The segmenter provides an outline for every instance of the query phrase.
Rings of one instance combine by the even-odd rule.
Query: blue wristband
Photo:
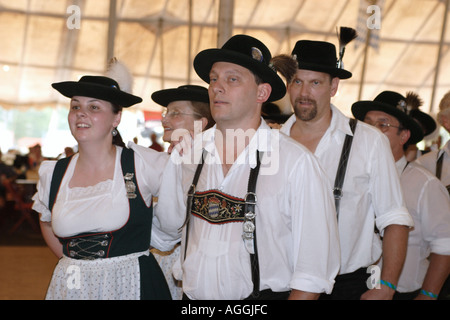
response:
[[[380,284],[384,285],[394,290],[396,290],[396,286],[391,283],[380,279]]]
[[[428,291],[421,289],[420,292],[420,294],[430,297],[435,298],[439,297],[438,296],[438,295]]]

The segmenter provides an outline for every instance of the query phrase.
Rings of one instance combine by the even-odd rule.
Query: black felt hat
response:
[[[403,126],[411,132],[411,135],[407,143],[410,144],[414,144],[422,140],[424,136],[421,128],[417,122],[409,115],[410,110],[407,105],[405,97],[397,92],[389,91],[383,91],[372,101],[358,101],[353,104],[351,110],[356,119],[363,121],[368,111],[381,111],[396,117]]]
[[[195,101],[209,103],[209,98],[208,91],[205,87],[194,85],[182,85],[177,88],[165,89],[154,92],[151,96],[152,100],[161,105],[167,107],[170,102],[177,101]]]
[[[58,91],[63,95],[70,98],[74,96],[85,96],[107,101],[122,107],[129,107],[135,104],[142,102],[142,98],[131,94],[121,90],[118,83],[114,80],[108,77],[100,76],[84,76],[78,81],[67,81],[52,84],[52,87]]]
[[[283,124],[292,114],[293,113],[287,114],[282,113],[280,107],[276,104],[272,102],[267,102],[262,105],[262,111],[261,109],[262,117],[266,120],[268,120],[281,124]]]
[[[431,116],[426,113],[421,111],[420,108],[423,104],[423,100],[419,96],[417,93],[411,91],[406,94],[406,100],[408,107],[410,110],[409,115],[418,122],[424,133],[424,137],[434,132],[437,127],[435,120]]]
[[[327,73],[334,77],[337,77],[341,79],[347,79],[351,77],[352,73],[342,68],[338,67],[339,60],[337,58],[335,45],[329,42],[305,40],[298,40],[292,52],[292,56],[297,60],[299,69],[304,69],[314,71]]]
[[[422,112],[422,111],[417,109],[413,109],[410,113],[410,116],[416,120],[422,128],[424,132],[424,136],[426,136],[434,132],[437,127],[437,125],[435,121],[431,116],[426,113]]]
[[[216,62],[229,62],[239,65],[248,69],[261,78],[264,83],[268,83],[272,86],[272,91],[268,101],[275,101],[283,98],[286,92],[286,88],[284,83],[270,63],[272,58],[270,51],[262,42],[255,38],[245,35],[235,35],[228,40],[220,49],[210,49],[204,50],[197,54],[194,60],[194,69],[202,80],[209,83],[209,75],[212,65]]]

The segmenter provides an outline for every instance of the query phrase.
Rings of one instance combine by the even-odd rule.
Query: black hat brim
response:
[[[214,63],[219,62],[227,62],[236,64],[246,68],[251,71],[263,80],[263,82],[271,84],[272,90],[271,95],[267,101],[277,101],[284,97],[286,93],[286,87],[283,81],[273,69],[258,61],[236,51],[224,49],[208,49],[198,53],[194,60],[194,69],[200,78],[207,83],[211,82],[209,77],[210,71]]]
[[[417,120],[423,128],[425,132],[424,131],[424,136],[426,136],[432,133],[436,130],[437,126],[437,125],[434,119],[429,115],[417,109],[413,109],[410,113],[410,116]]]
[[[331,75],[333,77],[337,77],[340,79],[347,79],[352,77],[352,73],[344,69],[338,68],[333,68],[317,64],[304,62],[299,62],[298,65],[298,69],[310,70],[313,71],[327,73]]]
[[[281,124],[285,123],[292,115],[293,114],[262,114],[263,119],[267,120],[271,120]]]
[[[202,90],[190,88],[186,89],[187,88],[174,88],[168,89],[161,90],[154,92],[151,96],[152,100],[162,106],[167,107],[169,103],[176,101],[195,101],[209,103],[209,97],[207,89]]]
[[[85,82],[65,81],[66,82],[53,83],[51,86],[63,95],[69,98],[76,96],[81,96],[90,97],[110,102],[119,106],[124,107],[129,107],[135,104],[142,102],[142,98],[133,95],[115,88],[89,82]]]
[[[407,142],[409,144],[415,144],[421,141],[424,137],[422,129],[419,125],[412,117],[408,116],[403,112],[395,108],[388,104],[377,101],[372,101],[360,101],[356,102],[352,105],[351,110],[355,118],[359,120],[363,121],[368,111],[381,111],[391,115],[395,117],[411,132],[411,136]]]

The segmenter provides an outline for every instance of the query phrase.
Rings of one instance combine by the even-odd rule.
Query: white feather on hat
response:
[[[133,77],[130,71],[126,65],[118,60],[118,59],[114,57],[109,62],[106,73],[105,75],[110,78],[114,79],[119,84],[120,90],[132,94],[133,82]]]

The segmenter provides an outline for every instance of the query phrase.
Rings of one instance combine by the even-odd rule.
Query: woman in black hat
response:
[[[166,108],[163,114],[162,124],[164,129],[163,140],[172,144],[172,139],[179,140],[174,136],[178,136],[176,130],[187,130],[191,136],[195,134],[213,127],[215,123],[211,115],[208,91],[205,87],[194,85],[183,85],[176,88],[165,89],[154,92],[151,97],[153,101]],[[172,276],[173,265],[180,256],[180,246],[178,243],[172,250],[164,252],[156,249],[151,250],[160,265],[166,277],[173,299],[178,300],[182,298],[182,290],[181,283]]]
[[[71,157],[55,161],[46,161],[41,165],[38,191],[35,196],[33,209],[40,213],[42,232],[47,244],[60,259],[55,269],[46,297],[49,299],[170,299],[170,293],[163,275],[156,261],[149,251],[152,217],[152,196],[158,192],[161,170],[165,165],[168,156],[150,149],[134,145],[132,150],[125,147],[117,131],[123,107],[130,107],[143,99],[121,90],[118,81],[102,76],[84,76],[78,82],[70,81],[52,84],[53,88],[71,99],[68,121],[72,134],[78,143],[79,152]]]
[[[158,104],[166,108],[163,116],[162,123],[164,130],[163,140],[166,142],[172,142],[172,136],[175,130],[180,129],[185,129],[189,131],[191,135],[194,134],[196,120],[200,123],[200,131],[206,130],[212,127],[215,123],[211,115],[209,100],[208,90],[203,87],[195,85],[184,85],[177,88],[164,89],[154,92],[151,97]]]

